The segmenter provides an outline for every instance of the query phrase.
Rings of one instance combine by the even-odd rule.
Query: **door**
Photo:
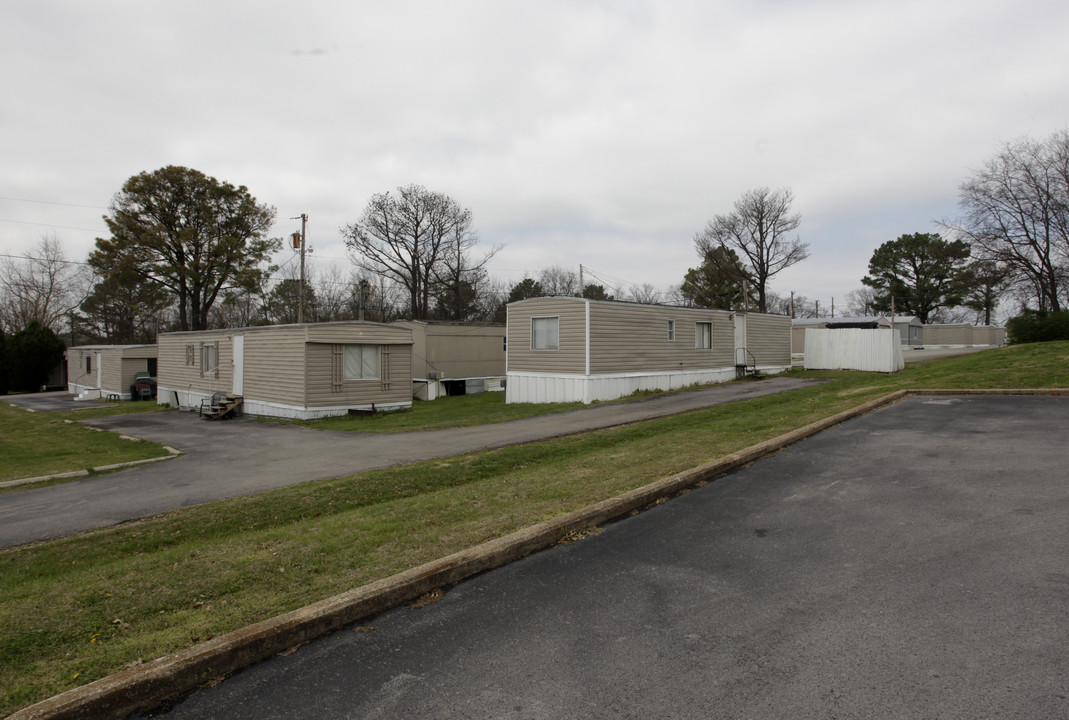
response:
[[[244,343],[244,335],[235,335],[233,338],[233,386],[232,393],[235,395],[243,395]]]
[[[747,346],[746,313],[735,312],[734,315],[734,330],[735,364],[749,364],[745,350]]]

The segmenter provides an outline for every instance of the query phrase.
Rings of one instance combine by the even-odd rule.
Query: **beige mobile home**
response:
[[[790,318],[778,316],[717,310],[598,301],[572,297],[549,297],[519,301],[508,305],[508,340],[506,402],[588,402],[618,398],[639,390],[663,390],[735,379],[737,363],[752,366],[766,372],[779,372],[790,368]]]
[[[398,321],[390,324],[411,330],[413,339],[412,362],[413,395],[420,400],[433,400],[444,395],[472,394],[489,390],[502,390],[505,373],[505,359],[506,325],[497,323],[471,324],[442,322]]]
[[[411,407],[412,332],[404,328],[369,322],[340,322],[165,333],[159,336],[158,402],[185,408],[197,408],[217,391],[242,397],[244,413],[261,416],[308,419],[345,414],[350,411],[389,410]]]
[[[127,400],[131,398],[131,387],[138,377],[155,377],[157,366],[157,345],[96,345],[70,347],[66,352],[68,367],[68,392],[77,395],[77,399],[115,398]]]
[[[967,324],[935,324],[924,326],[924,346],[929,347],[951,347],[998,346],[1004,344],[1005,338],[1005,329],[991,326],[974,326]]]

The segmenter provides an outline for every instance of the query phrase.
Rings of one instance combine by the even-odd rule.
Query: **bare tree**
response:
[[[864,287],[848,292],[846,296],[847,306],[847,313],[852,316],[859,317],[871,316],[875,314],[877,305],[876,290],[871,287]]]
[[[469,227],[458,224],[453,226],[452,231],[444,243],[441,263],[435,277],[440,287],[437,297],[436,308],[439,319],[457,321],[473,320],[479,311],[480,290],[487,285],[488,274],[484,266],[502,249],[500,245],[488,248],[478,260],[472,257],[473,250],[478,243],[477,235]]]
[[[1008,268],[1021,288],[1027,288],[1040,310],[1060,310],[1069,300],[1069,154],[1069,130],[1063,130],[1042,141],[1024,138],[1005,144],[1000,152],[961,186],[959,203],[965,217],[945,226],[972,242],[975,258],[1002,264]]]
[[[574,271],[559,265],[544,267],[540,272],[538,282],[544,296],[574,296],[580,293],[578,274]]]
[[[414,319],[426,319],[430,311],[430,302],[445,267],[451,239],[471,237],[472,212],[444,194],[430,191],[418,184],[399,187],[395,195],[388,193],[374,195],[358,221],[341,229],[354,262],[364,270],[397,282],[407,290],[410,316]]]
[[[632,286],[629,291],[629,299],[636,303],[647,304],[657,304],[661,302],[662,297],[662,293],[649,283],[643,283],[645,284]]]
[[[0,258],[0,327],[13,334],[28,326],[33,320],[59,334],[68,324],[71,314],[88,294],[92,281],[92,273],[85,264],[67,261],[60,242],[52,232],[42,236],[37,246],[22,258]]]
[[[725,215],[716,215],[694,239],[696,249],[702,258],[710,257],[715,249],[722,247],[737,250],[750,266],[756,286],[759,312],[767,312],[767,284],[774,275],[808,257],[808,244],[787,236],[800,226],[800,214],[792,213],[793,193],[786,188],[773,191],[765,186],[744,193],[734,204],[734,211]]]

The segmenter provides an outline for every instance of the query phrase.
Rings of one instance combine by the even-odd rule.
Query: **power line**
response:
[[[60,260],[61,259],[49,260],[42,258],[27,256],[23,256],[0,253],[0,257],[34,261],[40,261],[45,260],[48,262],[56,262],[68,264],[89,265],[89,263],[84,261]]]
[[[92,232],[101,232],[101,228],[96,228],[92,229],[43,223],[39,223],[1,218],[0,217],[0,222],[5,222],[37,226],[49,227],[62,229]]]
[[[5,196],[0,196],[0,200],[6,200],[18,202],[23,202],[61,206],[95,209],[109,209],[105,206],[100,206],[50,201],[38,200],[21,198],[17,198]]]

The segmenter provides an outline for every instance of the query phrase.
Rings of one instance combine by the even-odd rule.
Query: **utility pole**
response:
[[[295,249],[299,243],[300,254],[300,269],[299,292],[298,317],[298,324],[303,324],[304,308],[305,263],[306,235],[307,214],[302,213],[299,217],[294,217],[290,219],[301,219],[302,223],[300,233],[293,233],[293,241]]]
[[[795,310],[794,299],[795,291],[790,291],[790,315],[793,320],[795,317]]]
[[[584,294],[585,285],[584,287],[583,267],[581,263],[579,266],[579,289],[578,296],[583,298]]]

